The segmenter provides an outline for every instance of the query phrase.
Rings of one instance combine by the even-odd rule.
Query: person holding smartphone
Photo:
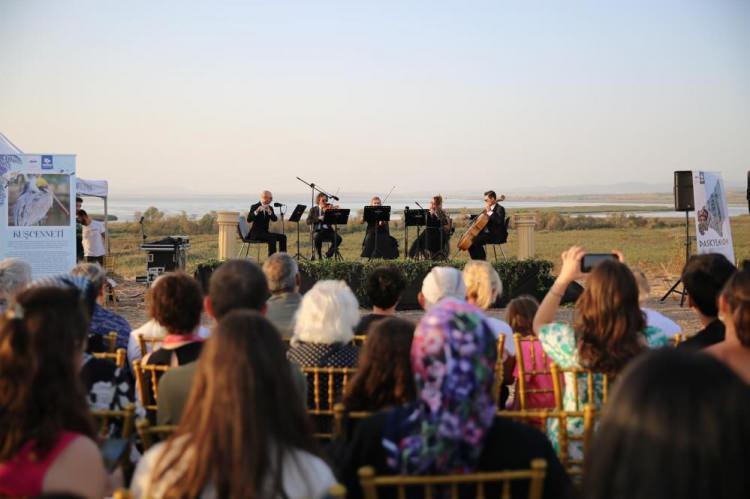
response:
[[[630,361],[650,348],[667,345],[669,340],[662,330],[647,325],[639,304],[639,290],[634,275],[625,264],[622,253],[614,251],[594,265],[587,261],[586,252],[582,247],[574,246],[562,253],[562,266],[559,275],[542,302],[534,318],[533,326],[549,358],[561,368],[578,367],[595,372],[594,381],[595,399],[586,402],[601,406],[603,398],[604,374],[611,378],[616,377]],[[586,277],[585,289],[576,303],[572,325],[556,321],[556,314],[565,291],[571,283]],[[566,373],[563,404],[565,410],[575,410],[577,397],[575,392],[582,377],[576,380],[571,373]],[[583,435],[583,418],[568,418],[568,435]],[[568,451],[571,459],[583,459],[582,441],[571,441]],[[548,433],[555,447],[559,448],[557,420],[549,422]]]

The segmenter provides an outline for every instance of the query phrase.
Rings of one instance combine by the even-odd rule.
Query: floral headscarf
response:
[[[383,442],[389,467],[402,474],[469,473],[475,468],[483,447],[484,438],[492,423],[495,412],[495,403],[492,394],[496,356],[496,340],[486,322],[482,310],[465,302],[449,298],[441,301],[427,312],[417,326],[412,344],[411,359],[418,395],[416,403],[395,410],[391,413],[384,429]]]

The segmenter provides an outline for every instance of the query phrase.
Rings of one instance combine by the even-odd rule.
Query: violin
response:
[[[329,209],[340,209],[340,207],[339,205],[335,205],[327,202],[327,203],[324,204],[322,208],[322,211],[326,211]]]

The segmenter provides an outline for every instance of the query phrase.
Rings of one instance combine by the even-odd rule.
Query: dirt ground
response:
[[[679,295],[674,294],[662,303],[658,300],[668,288],[666,279],[661,284],[661,280],[648,276],[653,284],[652,296],[645,306],[659,311],[674,320],[681,326],[683,331],[690,332],[700,330],[700,324],[692,311],[686,307],[680,307]],[[117,288],[118,304],[115,311],[125,317],[134,329],[147,321],[146,306],[144,302],[146,287],[142,284],[131,281],[124,281],[119,284]],[[397,315],[416,321],[422,316],[423,312],[419,310],[399,312]],[[563,306],[558,313],[558,319],[567,322],[571,320],[572,308]],[[491,309],[488,314],[494,317],[504,318],[505,309]],[[203,320],[204,325],[210,326],[211,320],[205,316]],[[362,310],[363,315],[368,311]]]

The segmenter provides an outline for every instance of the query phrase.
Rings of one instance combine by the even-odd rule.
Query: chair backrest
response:
[[[590,370],[579,367],[570,367],[562,368],[551,362],[550,369],[552,377],[556,409],[561,410],[571,410],[578,411],[582,410],[584,404],[593,404],[598,407],[608,402],[609,380],[607,375],[602,373],[596,373]],[[564,390],[571,390],[573,405],[569,407],[564,407]],[[597,396],[597,392],[600,387],[601,397]]]
[[[516,396],[521,410],[526,410],[528,405],[528,394],[547,394],[554,401],[554,390],[552,385],[551,362],[544,352],[539,339],[533,336],[524,336],[515,332],[514,339],[516,354],[516,364],[518,372]],[[550,388],[538,388],[544,384],[548,384]],[[528,360],[525,355],[528,351]],[[555,406],[551,404],[550,408]]]
[[[98,435],[102,437],[116,436],[120,438],[129,439],[134,434],[135,428],[135,404],[128,404],[126,408],[121,410],[95,410],[91,411],[92,416],[98,427]],[[110,431],[114,423],[119,423],[119,435],[110,435]]]
[[[496,412],[496,417],[511,419],[531,425],[546,431],[549,420],[556,420],[558,431],[558,458],[570,476],[582,475],[583,469],[583,461],[570,458],[569,443],[574,440],[582,441],[582,449],[584,460],[588,452],[595,429],[597,418],[600,412],[593,404],[586,404],[582,411],[548,410],[529,410],[513,411],[501,410]],[[571,435],[568,429],[569,421],[583,419],[583,433],[579,435]]]
[[[164,339],[163,337],[146,337],[142,335],[138,335],[136,336],[142,358],[146,356],[146,355],[154,350],[159,346],[160,346]]]
[[[333,408],[334,429],[333,438],[345,438],[346,434],[346,427],[349,422],[353,420],[360,420],[365,419],[376,413],[365,411],[347,411],[343,403],[336,403]]]
[[[511,482],[522,481],[529,481],[528,499],[541,499],[542,495],[547,464],[545,459],[535,459],[530,462],[530,469],[449,475],[419,476],[394,475],[388,476],[376,476],[374,468],[370,467],[364,467],[359,469],[358,473],[364,499],[378,499],[378,489],[389,488],[396,488],[398,498],[407,498],[407,489],[422,488],[425,498],[440,497],[448,497],[455,499],[461,496],[461,490],[468,486],[474,486],[474,497],[485,498],[487,486],[495,484],[502,486],[502,498],[511,498]]]
[[[506,217],[504,223],[504,227],[506,231],[508,231],[510,226],[511,221],[511,217]]]
[[[160,365],[143,364],[141,360],[137,360],[133,362],[133,368],[136,380],[136,384],[139,397],[144,408],[148,411],[156,411],[158,398],[158,382],[161,376],[169,370],[170,366]]]
[[[247,239],[250,231],[246,218],[240,215],[238,218],[238,232],[240,237],[243,241]]]
[[[494,375],[495,379],[495,400],[500,401],[502,394],[502,388],[504,380],[503,354],[505,349],[505,335],[501,333],[498,338],[497,343],[497,356]]]
[[[108,353],[114,353],[117,348],[117,338],[118,336],[116,331],[110,331],[106,336],[105,342],[107,349]]]
[[[139,436],[143,444],[144,452],[155,444],[168,438],[173,434],[177,427],[176,425],[153,425],[146,419],[142,419],[137,422],[136,427]]]
[[[342,485],[337,483],[329,488],[328,492],[326,497],[332,499],[346,499],[346,492],[347,494],[346,488]]]
[[[354,335],[352,341],[352,343],[358,346],[363,346],[366,341],[367,335]]]
[[[130,491],[130,490],[124,488],[120,488],[116,490],[115,490],[112,496],[113,498],[114,499],[130,499],[134,496],[133,495]]]
[[[333,438],[333,423],[334,405],[342,396],[349,381],[356,371],[354,368],[318,367],[302,367],[301,369],[307,380],[308,392],[312,397],[308,397],[307,412],[314,423],[317,430],[314,435],[318,439],[326,440]]]
[[[127,356],[125,348],[118,348],[114,353],[106,352],[100,352],[92,353],[93,357],[101,359],[106,359],[111,360],[120,368],[125,367]]]
[[[673,346],[677,347],[678,345],[687,339],[687,335],[686,334],[678,333],[677,335],[676,333],[672,339]]]

